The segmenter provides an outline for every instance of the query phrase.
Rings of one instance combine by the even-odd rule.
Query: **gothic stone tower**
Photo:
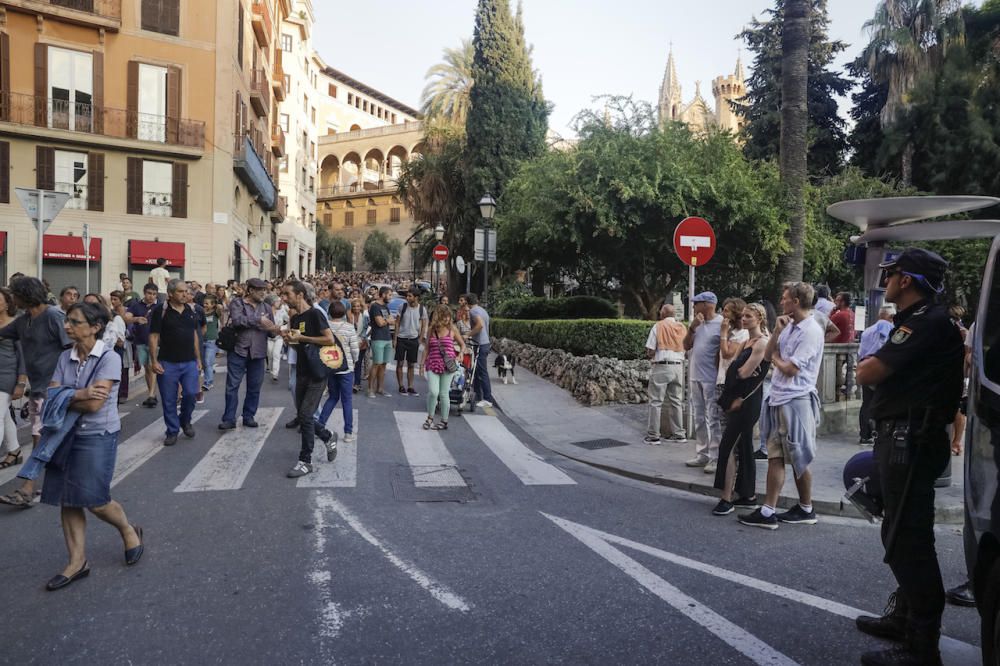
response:
[[[682,105],[681,87],[677,74],[671,47],[659,93],[658,110],[658,121],[662,125],[669,121],[681,119]]]
[[[719,129],[727,130],[735,134],[739,132],[743,119],[733,112],[730,102],[739,100],[746,94],[744,69],[740,58],[738,57],[734,73],[725,77],[721,76],[715,78],[712,83],[712,91],[715,98],[716,114],[716,124]]]

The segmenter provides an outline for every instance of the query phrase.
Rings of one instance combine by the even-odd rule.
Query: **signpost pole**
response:
[[[38,188],[37,193],[38,198],[37,209],[38,218],[37,223],[37,279],[42,280],[43,244],[44,225],[45,215],[45,192]]]
[[[90,293],[90,245],[89,224],[83,224],[83,240],[85,259],[85,294]]]
[[[490,230],[490,226],[488,220],[484,227],[484,272],[483,295],[482,301],[484,308],[488,303],[489,271],[489,252]]]
[[[687,410],[688,437],[691,439],[695,438],[693,402],[691,398],[691,369],[692,365],[689,360],[687,367],[687,380],[686,387],[688,391]],[[693,300],[695,293],[695,265],[689,265],[688,314],[688,318],[689,326],[694,317],[693,306]]]

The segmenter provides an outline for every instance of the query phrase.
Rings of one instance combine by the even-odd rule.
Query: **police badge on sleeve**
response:
[[[891,338],[891,342],[897,344],[901,344],[907,341],[911,334],[912,334],[912,330],[904,326],[902,326],[892,334]]]

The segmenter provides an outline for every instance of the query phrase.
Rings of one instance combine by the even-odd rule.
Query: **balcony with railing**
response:
[[[264,151],[260,135],[252,138],[249,134],[237,135],[234,140],[234,171],[252,194],[258,196],[258,204],[264,209],[269,211],[275,208],[277,196],[277,188],[275,184],[273,156]]]
[[[15,93],[0,93],[0,122],[118,138],[203,149],[205,145],[205,122],[172,117],[160,116],[72,101]]]
[[[274,54],[274,65],[272,75],[272,85],[274,97],[278,101],[284,101],[286,97],[287,93],[285,86],[283,66],[283,52],[280,48],[276,48]]]
[[[364,138],[401,134],[411,132],[421,132],[423,128],[422,121],[405,121],[407,122],[364,129],[354,130],[324,135],[319,138],[319,144],[332,144]]]
[[[396,181],[392,179],[380,180],[374,182],[366,181],[363,185],[359,183],[345,184],[341,184],[317,188],[316,199],[318,200],[344,198],[349,198],[360,194],[369,195],[392,193],[396,192],[398,188]]]
[[[278,196],[275,208],[270,213],[270,219],[275,223],[280,223],[285,221],[287,213],[287,196]]]
[[[5,0],[2,4],[9,10],[20,11],[46,17],[46,16],[70,23],[101,28],[114,32],[120,30],[122,21],[121,0]]]
[[[262,117],[266,116],[270,109],[270,85],[265,70],[261,68],[252,70],[250,84],[250,103],[258,117]]]
[[[279,158],[286,156],[286,136],[281,126],[275,125],[272,130],[271,143],[271,148],[273,155]]]
[[[266,0],[254,0],[252,7],[252,27],[258,42],[263,47],[269,46],[272,35],[272,22],[270,6],[270,2]]]

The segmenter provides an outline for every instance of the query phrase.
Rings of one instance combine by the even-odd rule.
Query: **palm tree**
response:
[[[422,93],[422,112],[427,120],[439,120],[464,128],[469,107],[470,92],[473,84],[472,67],[474,52],[472,41],[464,38],[459,48],[444,48],[443,62],[430,67],[425,76],[428,82]]]
[[[961,4],[959,0],[882,0],[877,7],[874,17],[863,25],[870,35],[870,41],[863,54],[874,81],[888,85],[888,96],[880,115],[880,124],[884,130],[899,120],[908,105],[908,98],[919,77],[936,68],[950,43],[963,39],[964,26],[961,17]],[[913,143],[908,141],[901,157],[901,178],[905,186],[910,184],[912,175]]]
[[[808,52],[810,41],[812,0],[785,0],[782,28],[781,81],[781,119],[779,153],[779,168],[789,226],[787,236],[789,251],[780,258],[777,276],[781,282],[801,280],[803,274],[806,216],[805,192],[807,177],[808,127],[807,92],[808,84]]]

